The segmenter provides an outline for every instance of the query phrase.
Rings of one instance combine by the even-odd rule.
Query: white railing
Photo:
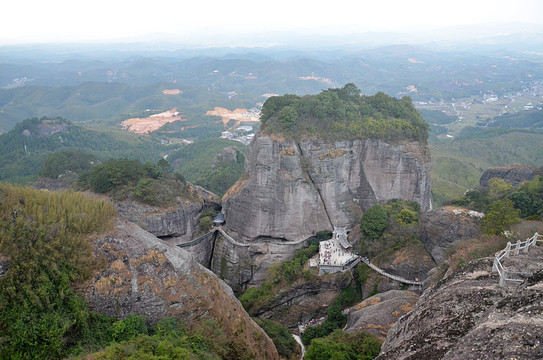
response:
[[[417,286],[421,286],[424,284],[423,283],[416,281],[408,280],[401,277],[390,274],[384,271],[371,263],[370,262],[368,258],[368,260],[364,259],[361,260],[371,268],[380,274],[393,280],[406,284]]]
[[[511,255],[519,255],[521,250],[526,254],[531,246],[536,246],[538,242],[543,242],[543,236],[536,233],[532,237],[522,242],[519,240],[515,243],[508,242],[506,248],[502,250],[495,254],[495,256],[492,271],[498,273],[500,277],[499,283],[500,287],[505,285],[505,281],[516,282],[521,282],[525,281],[522,279],[511,277],[513,275],[525,275],[526,273],[519,272],[515,272],[508,270],[502,263],[502,259]]]

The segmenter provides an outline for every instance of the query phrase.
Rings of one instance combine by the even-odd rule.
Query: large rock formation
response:
[[[103,266],[81,288],[91,309],[108,315],[122,318],[130,314],[145,315],[152,325],[164,317],[174,317],[183,319],[193,325],[209,320],[214,320],[239,348],[258,359],[279,359],[274,344],[258,325],[251,320],[229,287],[210,271],[197,264],[187,252],[180,248],[162,241],[134,224],[124,220],[117,220],[114,232],[100,237],[93,244],[95,255]]]
[[[425,248],[431,255],[436,264],[440,264],[446,260],[446,249],[463,241],[478,237],[481,233],[480,222],[484,214],[459,208],[451,207],[444,207],[421,214],[419,222],[420,228],[420,239]]]
[[[515,164],[507,165],[493,168],[489,168],[484,171],[480,179],[480,187],[488,187],[488,181],[493,178],[499,178],[512,185],[516,186],[525,181],[529,181],[533,179],[536,175],[541,174],[541,170],[535,167],[529,165]]]
[[[224,197],[223,204],[227,219],[226,225],[230,233],[245,241],[254,241],[260,237],[278,238],[293,241],[304,239],[322,230],[330,230],[335,226],[351,228],[360,218],[363,212],[376,203],[395,198],[411,200],[419,203],[423,211],[431,209],[430,190],[430,181],[428,173],[429,153],[425,144],[410,142],[393,145],[380,140],[368,139],[338,141],[304,138],[300,141],[260,133],[253,141],[247,151],[245,173]]]
[[[301,241],[323,230],[331,230],[335,227],[353,228],[359,221],[363,212],[376,203],[396,198],[411,200],[419,203],[424,211],[431,209],[430,192],[430,181],[428,173],[429,153],[425,143],[409,142],[390,144],[380,140],[366,139],[334,141],[304,137],[301,141],[260,133],[252,142],[246,153],[245,172],[240,179],[223,197],[223,210],[226,216],[226,231],[238,241],[249,243],[254,249],[258,249],[253,260],[252,279],[227,276],[226,280],[231,285],[245,282],[256,283],[262,278],[272,261],[284,261],[289,259]],[[271,250],[271,245],[278,241],[285,245],[279,248],[289,250],[280,254]]]
[[[491,272],[493,262],[493,258],[485,258],[473,261],[452,273],[423,294],[412,311],[398,320],[389,332],[378,359],[423,359],[427,360],[452,359],[466,360],[471,359],[543,359],[543,291],[543,250],[539,247],[535,247],[527,253],[504,259],[504,265],[510,270],[531,273],[523,284],[511,284],[501,288],[498,284],[498,275]]]
[[[133,201],[119,201],[115,203],[117,209],[120,216],[130,221],[135,223],[155,236],[168,239],[171,243],[178,244],[192,240],[199,231],[199,222],[201,214],[208,210],[212,209],[216,210],[220,209],[220,200],[216,195],[200,187],[191,185],[197,195],[195,201],[191,201],[179,200],[177,206],[167,208],[152,206]]]
[[[402,290],[392,290],[375,295],[361,302],[347,310],[347,324],[344,329],[345,332],[351,333],[364,331],[374,334],[382,341],[384,341],[389,330],[399,317],[404,315],[409,312],[414,308],[419,296],[413,292]]]
[[[231,146],[229,146],[222,149],[221,153],[217,154],[213,159],[212,164],[212,168],[216,167],[218,163],[225,162],[231,162],[233,163],[238,162],[238,150]]]

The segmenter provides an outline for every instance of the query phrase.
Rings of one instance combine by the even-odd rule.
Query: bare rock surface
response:
[[[431,288],[424,292],[414,309],[395,323],[389,332],[378,359],[423,359],[427,360],[442,359],[457,359],[461,360],[478,359],[543,359],[543,350],[541,346],[543,339],[543,249],[534,247],[529,253],[512,256],[504,261],[504,265],[511,270],[531,273],[522,284],[499,287],[497,273],[491,273],[493,257],[476,260],[457,270]]]
[[[331,230],[335,226],[351,228],[358,222],[363,212],[376,203],[394,198],[411,200],[419,203],[423,211],[431,209],[430,181],[428,173],[429,154],[425,145],[414,143],[394,145],[379,140],[329,141],[318,139],[305,139],[298,141],[259,134],[253,141],[247,151],[244,176],[226,193],[223,201],[228,230],[246,241],[254,241],[261,236],[284,239],[291,241],[304,239],[322,230]]]
[[[223,211],[226,216],[225,231],[237,241],[248,243],[263,250],[257,255],[260,266],[252,274],[253,279],[246,282],[253,284],[263,277],[271,261],[286,261],[293,257],[293,251],[279,254],[267,245],[276,240],[286,244],[297,244],[323,230],[331,230],[335,227],[345,227],[350,230],[358,224],[364,211],[379,202],[395,198],[411,200],[419,203],[424,211],[431,209],[430,179],[428,173],[430,159],[426,144],[410,142],[396,145],[373,139],[336,141],[308,138],[300,140],[281,138],[274,135],[259,134],[253,140],[246,153],[245,171],[239,180],[223,197]]]
[[[419,297],[416,293],[403,290],[391,290],[386,292],[375,295],[361,302],[347,310],[347,324],[343,330],[348,333],[363,332],[368,332],[374,334],[383,342],[385,339],[389,330],[399,317],[404,315],[413,309]]]
[[[149,232],[158,237],[166,237],[170,239],[172,243],[177,244],[192,240],[196,235],[199,230],[199,222],[201,214],[210,209],[220,209],[220,199],[214,194],[200,187],[193,186],[197,193],[198,201],[185,201],[179,200],[177,206],[167,207],[168,208],[147,205],[134,201],[119,201],[115,203],[117,209],[120,216],[138,225]]]
[[[210,271],[197,264],[187,252],[180,248],[162,241],[136,225],[125,220],[117,219],[114,231],[95,240],[93,246],[95,255],[102,266],[81,288],[91,309],[112,316],[123,318],[132,313],[146,316],[150,323],[154,324],[164,317],[173,317],[180,318],[192,325],[209,320],[214,320],[232,340],[244,347],[257,359],[278,359],[278,354],[273,343],[258,325],[252,321],[228,286]]]
[[[537,168],[529,165],[517,164],[508,165],[486,169],[483,173],[480,179],[480,187],[488,187],[488,181],[493,178],[498,178],[502,179],[509,184],[516,186],[525,181],[530,181],[537,175],[541,174],[541,171]]]
[[[478,237],[481,233],[480,223],[482,214],[475,212],[453,207],[444,207],[421,214],[419,222],[421,231],[420,235],[420,239],[423,245],[431,255],[436,264],[440,264],[446,260],[446,249],[463,241]]]
[[[237,150],[233,147],[229,146],[224,148],[223,149],[220,154],[217,154],[213,159],[212,164],[212,168],[216,167],[218,163],[223,162],[232,162],[234,163],[238,161],[238,154]]]

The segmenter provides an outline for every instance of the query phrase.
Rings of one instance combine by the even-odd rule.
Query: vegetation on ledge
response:
[[[103,317],[89,312],[83,300],[72,288],[72,283],[83,281],[89,277],[96,265],[89,238],[110,228],[115,211],[111,204],[98,199],[88,197],[81,193],[69,192],[58,193],[0,184],[0,253],[2,258],[8,259],[9,265],[6,272],[0,279],[0,336],[2,343],[0,358],[11,358],[26,359],[37,358],[57,359],[67,355],[67,350],[79,342],[99,342],[101,327],[104,323]]]
[[[175,204],[178,198],[189,200],[197,200],[197,195],[192,187],[186,183],[182,175],[177,173],[170,175],[170,165],[164,158],[155,163],[149,162],[143,163],[137,160],[120,159],[118,160],[110,160],[94,167],[89,171],[79,175],[78,186],[85,190],[89,189],[95,192],[107,194],[120,201],[130,199],[136,200],[152,206],[166,206]]]
[[[371,360],[378,356],[380,351],[381,346],[378,340],[373,335],[363,332],[351,334],[343,332],[340,330],[336,330],[324,338],[315,339],[307,351],[304,357],[305,360],[334,360],[338,359],[351,360]]]
[[[350,83],[341,88],[326,90],[317,95],[306,95],[302,97],[288,94],[280,97],[270,97],[263,106],[261,118],[261,129],[267,133],[277,133],[294,137],[304,135],[323,137],[346,138],[374,138],[392,141],[404,140],[427,141],[429,126],[413,106],[411,99],[407,97],[397,99],[380,92],[372,96],[361,96],[360,91],[354,84]]]
[[[464,195],[449,202],[448,204],[482,212],[486,214],[483,224],[483,230],[488,234],[499,234],[508,228],[509,226],[518,222],[520,217],[529,220],[540,220],[543,216],[543,176],[539,175],[529,182],[525,182],[515,187],[506,183],[503,179],[495,178],[489,180],[489,188],[474,189],[467,191]]]

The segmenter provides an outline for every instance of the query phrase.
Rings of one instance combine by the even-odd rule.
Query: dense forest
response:
[[[380,92],[372,96],[360,96],[360,91],[354,84],[350,83],[341,88],[326,90],[317,95],[306,95],[302,97],[294,95],[286,95],[279,97],[271,97],[264,104],[261,117],[262,131],[270,133],[278,133],[289,136],[306,135],[333,138],[377,138],[392,141],[408,140],[421,141],[427,141],[429,126],[413,106],[411,99],[407,97],[397,99]]]

